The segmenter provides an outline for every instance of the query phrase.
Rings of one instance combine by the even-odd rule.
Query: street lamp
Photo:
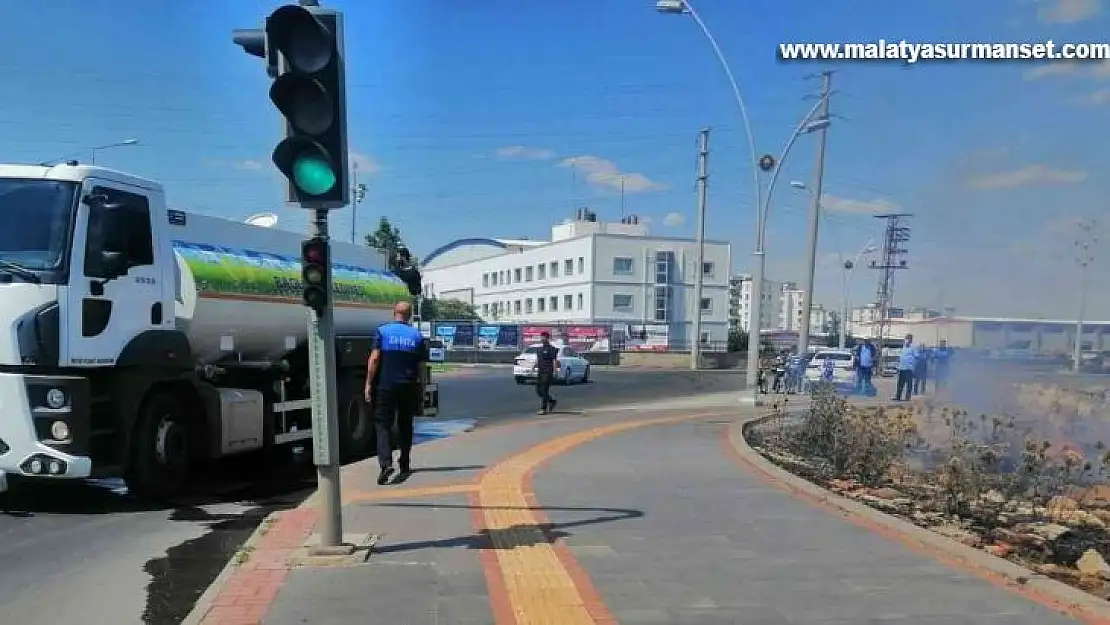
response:
[[[88,149],[91,155],[90,164],[95,164],[97,152],[100,150],[108,149],[117,147],[132,146],[140,144],[138,140],[133,138],[114,143],[106,144],[89,148]]]
[[[90,147],[74,152],[69,153],[61,157],[39,163],[40,166],[49,166],[59,162],[69,157],[87,151],[91,154],[90,164],[95,164],[97,151],[111,148],[138,145],[140,140],[132,138],[113,143]]]
[[[1094,250],[1099,240],[1095,232],[1095,223],[1092,219],[1078,223],[1079,232],[1074,243],[1076,251],[1076,262],[1080,270],[1079,301],[1073,349],[1073,370],[1077,374],[1082,373],[1082,341],[1086,303],[1086,293],[1088,285],[1088,268],[1095,261]]]
[[[842,261],[843,274],[842,311],[842,320],[839,335],[838,347],[841,349],[846,349],[846,336],[849,328],[848,322],[851,312],[851,279],[852,271],[859,262],[863,256],[873,253],[877,248],[872,245],[873,240],[869,240],[867,244],[862,248],[852,260],[842,260],[842,255],[838,254]]]
[[[759,405],[757,382],[758,378],[759,352],[761,345],[762,297],[765,269],[765,249],[767,213],[781,166],[799,136],[828,128],[829,119],[813,119],[820,107],[827,99],[828,95],[823,95],[797,126],[789,138],[777,161],[768,156],[762,157],[756,151],[754,138],[745,103],[736,79],[715,38],[702,20],[689,0],[656,0],[656,11],[665,14],[691,15],[710,44],[728,80],[739,111],[746,135],[750,154],[753,183],[757,206],[756,240],[753,252],[754,264],[752,275],[752,298],[750,307],[749,342],[745,375],[747,395],[744,399],[754,405]],[[771,171],[765,194],[762,188],[761,171]]]

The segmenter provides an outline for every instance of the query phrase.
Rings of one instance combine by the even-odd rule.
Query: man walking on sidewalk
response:
[[[537,378],[536,383],[536,392],[541,401],[541,408],[537,413],[543,415],[554,410],[557,402],[550,394],[550,390],[553,380],[555,371],[559,366],[558,357],[559,349],[550,343],[550,334],[544,330],[541,334],[541,346],[536,355]]]
[[[864,396],[873,396],[875,393],[874,387],[872,383],[873,369],[876,359],[876,350],[870,339],[864,339],[863,343],[858,347],[857,370],[857,391]]]
[[[913,342],[912,334],[907,334],[899,358],[898,373],[894,401],[909,401],[913,393],[914,373],[918,356],[918,348]]]
[[[387,483],[394,471],[391,432],[395,422],[397,427],[400,471],[397,480],[402,481],[411,474],[411,450],[413,443],[414,418],[422,403],[428,357],[427,344],[420,331],[409,324],[413,312],[410,302],[401,301],[394,306],[394,320],[379,327],[375,333],[368,363],[366,386],[364,392],[367,405],[371,406],[376,398],[374,419],[376,432],[377,454],[380,470],[377,482],[381,486]]]

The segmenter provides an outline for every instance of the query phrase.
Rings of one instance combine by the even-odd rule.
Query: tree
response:
[[[391,270],[395,269],[394,265],[398,251],[406,247],[399,231],[384,215],[379,221],[378,228],[372,233],[365,236],[365,244],[384,253]]]
[[[463,301],[455,299],[435,299],[429,298],[422,301],[422,313],[421,320],[426,321],[482,321],[481,317],[477,314],[473,306]]]
[[[748,347],[749,337],[748,333],[744,330],[739,328],[734,328],[729,331],[727,349],[731,352],[735,352],[746,351]]]

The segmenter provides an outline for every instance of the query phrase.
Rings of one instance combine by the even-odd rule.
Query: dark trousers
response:
[[[937,367],[934,376],[934,385],[936,389],[944,388],[947,384],[949,373],[947,367]]]
[[[923,394],[926,388],[927,372],[927,368],[923,367],[917,367],[914,372],[913,390],[914,394]]]
[[[556,401],[550,396],[550,389],[553,382],[554,372],[542,372],[537,374],[536,387],[536,393],[541,401],[541,409],[547,411]]]
[[[913,391],[913,383],[914,379],[913,370],[909,369],[899,369],[897,376],[895,399],[903,399],[908,400],[912,397]]]
[[[413,443],[414,417],[419,411],[422,400],[420,384],[410,383],[378,390],[376,394],[375,419],[377,458],[382,469],[391,468],[393,459],[392,449],[394,424],[397,431],[397,446],[400,452],[399,463],[403,471],[410,468],[410,456]]]
[[[872,367],[866,367],[860,366],[857,368],[858,384],[858,391],[865,394],[871,393],[872,385],[872,378],[873,372]]]

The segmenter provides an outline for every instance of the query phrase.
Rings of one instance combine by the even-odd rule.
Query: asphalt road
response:
[[[179,624],[203,591],[266,514],[274,510],[299,504],[314,485],[311,467],[287,468],[276,471],[239,462],[223,467],[220,474],[210,477],[210,490],[222,494],[170,508],[150,508],[130,499],[118,482],[69,484],[34,488],[18,487],[0,498],[0,622],[80,622],[90,625]],[[744,376],[729,372],[603,370],[597,367],[589,384],[554,389],[561,410],[577,410],[741,389]],[[441,378],[441,419],[476,419],[477,427],[532,415],[539,405],[532,386],[516,386],[508,370],[494,368],[450,374]]]

